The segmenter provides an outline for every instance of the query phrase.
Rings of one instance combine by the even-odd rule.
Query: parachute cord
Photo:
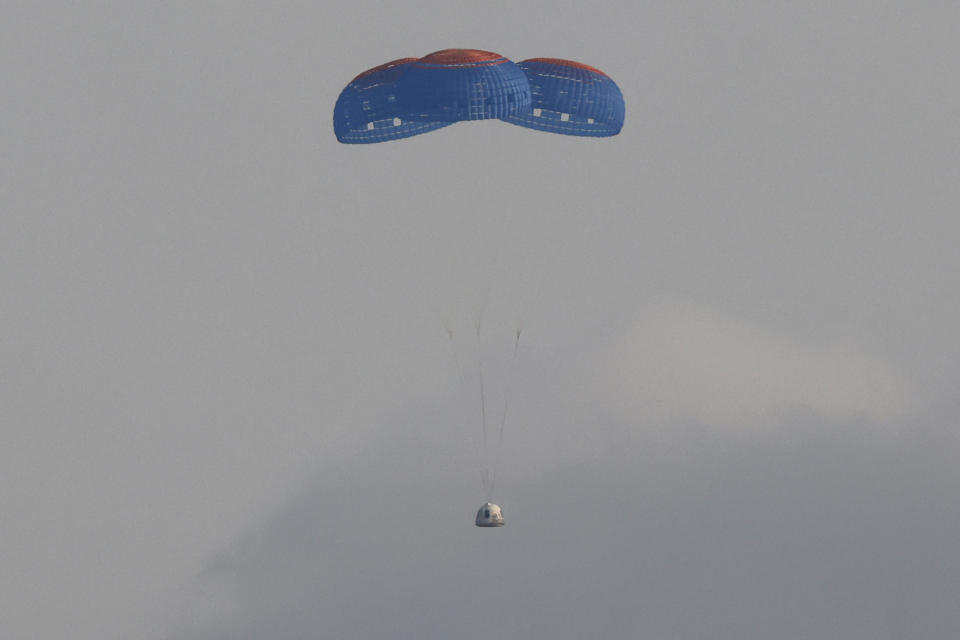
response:
[[[502,453],[505,426],[507,419],[510,400],[510,393],[513,387],[519,344],[522,331],[522,326],[516,330],[515,342],[510,367],[509,383],[506,388],[504,396],[504,403],[500,423],[498,437],[496,443],[496,451],[493,463],[491,484],[490,491],[492,495],[495,488],[497,473]]]
[[[489,452],[486,421],[485,396],[482,369],[481,363],[479,378],[481,409],[481,421],[483,432],[483,463],[484,467],[483,472],[484,488],[488,498],[492,488],[488,489],[490,476],[489,463]]]
[[[478,317],[475,324],[476,328],[479,390],[480,397],[481,419],[481,424],[483,440],[482,472],[483,478],[484,490],[489,500],[490,492],[489,448],[488,444],[485,393],[483,374],[483,363],[481,337],[481,318]]]
[[[500,427],[498,437],[496,444],[496,451],[492,467],[492,474],[490,491],[491,495],[495,489],[498,469],[501,456],[504,428],[508,413],[509,399],[505,399],[500,423]]]
[[[453,330],[445,320],[443,320],[444,327],[450,342],[450,354],[456,368],[459,382],[459,386],[461,397],[457,402],[458,406],[462,406],[467,388],[466,381],[462,364],[457,354],[457,350]],[[479,445],[475,437],[471,435],[468,428],[467,436],[474,451],[474,458],[477,462],[479,475],[481,480],[481,486],[484,492],[486,492],[486,483],[485,472],[480,455]],[[460,419],[467,425],[470,421],[463,419],[466,417],[462,415]]]

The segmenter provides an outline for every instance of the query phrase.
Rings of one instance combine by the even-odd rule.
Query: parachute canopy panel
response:
[[[532,109],[503,119],[514,124],[539,130],[568,135],[602,137],[616,135],[622,128],[625,115],[625,108],[622,93],[614,81],[599,69],[573,61],[555,58],[533,58],[517,63],[526,75],[530,84],[532,97]]]
[[[417,58],[402,58],[375,67],[360,74],[341,92],[334,109],[334,128],[338,141],[345,143],[372,143],[404,138],[447,126],[450,122],[432,122],[424,120],[411,120],[397,101],[397,81],[402,73]]]
[[[500,118],[530,110],[531,95],[527,76],[508,58],[492,52],[469,49],[447,49],[432,53],[415,61],[404,71],[399,86],[399,96],[409,116],[420,120],[453,122],[457,121]]]

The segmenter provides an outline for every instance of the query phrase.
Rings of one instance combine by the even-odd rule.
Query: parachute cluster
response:
[[[600,70],[578,62],[555,58],[533,58],[516,63],[496,53],[470,49],[446,49],[418,58],[402,58],[372,68],[355,77],[341,93],[334,108],[334,128],[338,141],[352,144],[373,143],[410,137],[466,120],[499,119],[519,126],[565,135],[603,137],[616,135],[622,128],[625,110],[622,94],[614,81]]]

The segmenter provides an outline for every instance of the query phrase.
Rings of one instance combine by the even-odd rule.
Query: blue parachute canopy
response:
[[[449,125],[451,122],[436,122],[410,119],[397,101],[397,80],[401,74],[417,58],[401,58],[367,70],[353,79],[341,93],[334,108],[334,128],[338,141],[345,143],[372,143],[408,137]]]
[[[517,125],[544,131],[569,135],[602,137],[616,135],[622,128],[625,115],[624,100],[619,88],[611,78],[598,69],[574,61],[552,58],[534,58],[517,63],[529,80],[532,96],[532,108],[524,112],[501,118]]]
[[[403,104],[408,116],[420,120],[449,122],[507,117],[530,109],[531,95],[527,76],[510,60],[496,53],[469,49],[448,49],[432,53],[417,60],[405,68],[398,84],[398,98]]]
[[[517,64],[496,53],[471,49],[446,49],[418,58],[402,58],[365,71],[352,80],[340,94],[334,109],[334,130],[338,140],[344,143],[372,143],[409,137],[437,129],[462,120],[501,119],[520,126],[567,135],[604,137],[616,135],[622,128],[625,110],[622,94],[614,81],[597,69],[574,61],[552,58],[533,58]]]

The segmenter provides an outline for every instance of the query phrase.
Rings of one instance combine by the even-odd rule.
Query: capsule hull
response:
[[[477,513],[475,524],[479,527],[501,527],[505,524],[501,508],[494,503],[488,502],[480,507]]]

